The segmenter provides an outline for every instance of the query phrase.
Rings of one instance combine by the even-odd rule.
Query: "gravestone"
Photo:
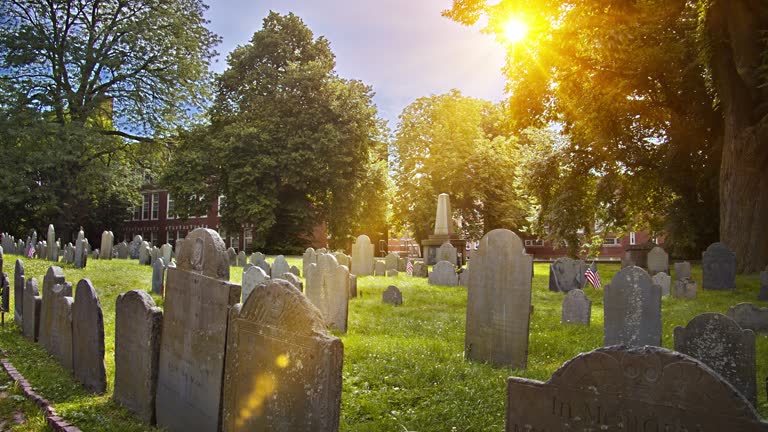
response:
[[[99,259],[104,259],[111,260],[113,255],[114,234],[110,231],[103,231],[101,238]]]
[[[301,272],[299,268],[297,266],[293,265],[292,265],[289,270],[289,271],[297,277],[299,277],[301,276]]]
[[[581,260],[576,260],[566,257],[557,258],[550,266],[549,281],[549,290],[555,292],[568,292],[575,289],[582,289],[585,284],[585,273],[587,269],[586,263]]]
[[[647,255],[647,265],[649,274],[652,276],[660,272],[669,273],[669,258],[667,253],[662,247],[656,246],[650,250]]]
[[[647,345],[660,346],[662,329],[661,316],[661,288],[653,283],[652,279],[644,269],[636,266],[624,268],[614,275],[610,285],[605,286],[604,292],[604,346],[623,345],[630,347]]]
[[[428,284],[433,285],[454,286],[458,285],[458,276],[456,273],[456,266],[452,262],[444,261],[440,261],[434,265],[432,271],[428,277]]]
[[[271,275],[275,275],[277,276],[281,275],[290,271],[290,266],[283,255],[278,255],[274,260],[271,267]]]
[[[325,248],[320,248],[316,250],[317,255],[324,254],[328,253],[328,250]]]
[[[172,262],[173,252],[173,247],[168,243],[164,243],[160,248],[160,253],[163,260],[166,265],[170,264]]]
[[[305,251],[302,257],[302,269],[305,273],[310,263],[317,263],[317,253],[312,247],[308,247]]]
[[[59,363],[63,368],[71,372],[73,371],[73,333],[72,310],[74,301],[71,296],[72,288],[71,283],[67,282],[63,285],[55,285],[50,292],[60,292],[66,290],[71,295],[57,295],[53,294],[52,304],[49,315],[41,317],[41,340],[44,329],[46,331],[47,339],[46,349]],[[44,292],[43,299],[45,308],[45,296],[48,295]],[[48,317],[48,321],[43,320]]]
[[[391,270],[387,270],[387,277],[396,277],[400,274],[399,273],[396,269],[389,269]]]
[[[167,268],[164,310],[164,324],[162,330],[157,391],[156,412],[158,425],[173,431],[216,431],[220,425],[221,399],[228,314],[231,307],[240,301],[241,287],[229,282],[229,261],[224,242],[214,230],[199,228],[188,234],[177,257],[177,268]]]
[[[458,282],[459,286],[468,287],[469,283],[469,278],[470,274],[469,267],[468,265],[467,267],[460,269],[457,271],[458,275]]]
[[[412,265],[414,266],[413,275],[415,277],[420,277],[424,278],[428,277],[428,266],[422,261],[417,261]]]
[[[577,432],[597,431],[680,432],[768,431],[768,424],[763,422],[749,402],[729,383],[702,362],[688,356],[662,348],[649,346],[641,348],[607,347],[576,356],[558,369],[546,383],[523,378],[511,377],[507,379],[506,432],[572,431]]]
[[[692,278],[686,278],[681,280],[675,280],[674,285],[673,293],[673,297],[677,298],[688,299],[695,299],[697,296],[697,284]]]
[[[183,246],[184,239],[177,239],[175,243],[174,250],[173,258],[175,259],[178,255]]]
[[[130,258],[133,259],[138,259],[139,257],[141,247],[144,243],[143,239],[141,235],[136,235],[132,241],[129,248]]]
[[[153,269],[152,276],[152,292],[161,296],[164,294],[164,284],[166,268],[166,265],[163,258],[159,257],[152,265]]]
[[[449,242],[445,242],[436,250],[436,262],[443,261],[447,261],[456,264],[457,262],[457,249]]]
[[[267,275],[271,275],[271,271],[272,272],[270,263],[264,259],[260,259],[256,261],[255,265],[263,270]]]
[[[522,369],[526,368],[527,362],[533,269],[533,257],[525,253],[524,244],[514,232],[504,229],[496,229],[489,232],[480,240],[478,250],[472,254],[466,313],[465,358],[498,366],[503,366]]]
[[[247,263],[248,259],[244,251],[240,251],[237,256],[237,265],[241,267],[244,267]]]
[[[671,277],[664,272],[659,272],[652,277],[653,283],[661,287],[662,296],[669,296],[671,293]]]
[[[135,414],[145,423],[155,424],[155,412],[161,332],[163,323],[163,312],[154,302],[150,294],[140,290],[134,290],[118,295],[115,312],[115,367],[113,400]]]
[[[150,251],[150,260],[149,265],[153,265],[157,259],[163,257],[159,248],[155,246],[151,246]]]
[[[407,258],[399,258],[398,262],[398,266],[397,268],[398,272],[406,272],[407,270]]]
[[[357,296],[357,276],[353,274],[350,274],[349,279],[349,297],[352,298],[356,298]]]
[[[373,259],[374,255],[374,246],[367,235],[360,235],[356,240],[352,247],[352,265],[351,272],[359,276],[374,275]],[[303,268],[305,272],[307,267]]]
[[[320,254],[317,264],[310,264],[305,274],[306,278],[305,294],[315,307],[320,311],[328,326],[343,332],[347,331],[348,306],[349,294],[349,271],[346,266],[339,265],[334,256],[327,254]]]
[[[382,299],[383,303],[390,304],[397,306],[401,306],[403,302],[402,293],[396,286],[391,285],[382,293]]]
[[[377,276],[386,276],[386,264],[385,262],[380,260],[376,260],[375,264],[375,268],[374,275]]]
[[[255,287],[270,279],[270,276],[266,274],[262,268],[256,266],[252,266],[245,270],[244,271],[242,277],[242,302],[245,302],[248,297]]]
[[[757,402],[756,387],[755,333],[751,330],[741,328],[733,319],[718,313],[704,313],[693,318],[684,328],[679,326],[674,329],[674,347],[675,351],[688,355],[702,362],[718,373],[740,391],[754,406]]]
[[[53,224],[49,224],[47,234],[47,239],[48,251],[47,258],[49,261],[58,262],[58,251],[56,247],[55,248],[56,242],[55,229]]]
[[[230,316],[226,353],[226,365],[224,381],[222,430],[231,431],[338,431],[339,425],[342,379],[343,345],[339,339],[327,333],[324,327],[325,323],[320,311],[289,282],[274,278],[257,287],[244,303],[233,307]]]
[[[293,273],[287,272],[278,277],[289,282],[300,291],[302,292],[304,291],[303,282],[295,275]]]
[[[766,271],[760,272],[760,289],[758,299],[764,301],[768,301],[768,266]]]
[[[679,262],[674,264],[674,270],[675,272],[674,276],[674,280],[682,280],[691,277],[691,266],[689,262]]]
[[[563,297],[561,322],[564,324],[569,324],[590,325],[592,302],[580,288],[571,290]]]
[[[129,248],[128,244],[125,241],[121,242],[117,245],[117,258],[120,259],[128,259],[130,254]]]
[[[349,268],[351,267],[351,257],[347,255],[342,252],[337,252],[333,254],[339,264],[339,265],[343,265]]]
[[[230,266],[236,266],[237,264],[237,253],[233,247],[231,247],[227,249],[227,252]]]
[[[54,328],[52,328],[57,317],[56,312],[57,303],[56,300],[59,297],[71,297],[72,293],[71,284],[66,284],[65,277],[62,269],[57,266],[50,266],[43,280],[41,313],[40,311],[39,343],[51,353],[55,350],[58,351],[58,346],[59,341],[52,341]]]
[[[72,307],[72,330],[74,375],[83,385],[87,391],[95,393],[106,393],[107,385],[106,371],[104,361],[105,349],[104,319],[102,309],[94,287],[88,279],[83,279],[78,282],[76,289],[74,305]]]
[[[255,252],[251,254],[250,259],[250,263],[254,265],[256,265],[257,262],[261,260],[265,260],[267,258],[266,257],[263,253],[259,252]]]
[[[100,253],[99,249],[94,249],[91,255],[91,256],[94,260],[98,260],[100,255]]]
[[[22,325],[23,335],[28,339],[34,342],[38,341],[39,337],[40,318],[42,303],[42,297],[40,296],[37,282],[35,278],[30,278],[26,283],[23,298],[23,308],[24,312],[22,318]]]
[[[139,256],[138,261],[140,265],[150,265],[151,261],[151,249],[148,242],[144,241],[141,245],[139,251]]]
[[[14,276],[14,319],[18,326],[22,325],[24,286],[25,288],[25,271],[23,263],[20,259],[17,259],[15,263]]]
[[[10,282],[8,279],[7,273],[3,272],[0,275],[0,291],[2,291],[2,298],[0,306],[0,310],[4,312],[10,312],[10,293],[11,289],[10,286]]]
[[[76,268],[86,268],[87,257],[88,253],[86,247],[87,240],[85,239],[83,230],[78,231],[77,239],[75,245],[75,249],[74,264]]]
[[[768,308],[762,307],[749,303],[740,303],[729,308],[727,312],[727,316],[734,320],[741,328],[753,330],[755,332],[764,333],[768,333]]]
[[[393,270],[397,271],[398,263],[399,259],[398,255],[395,254],[391,252],[384,258],[386,271]]]
[[[703,277],[702,288],[706,290],[731,290],[735,289],[736,266],[736,257],[734,253],[728,249],[725,244],[718,242],[710,245],[702,255],[702,269]]]

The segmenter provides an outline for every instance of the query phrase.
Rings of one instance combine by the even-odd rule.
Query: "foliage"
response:
[[[488,102],[464,96],[456,89],[446,94],[420,98],[405,108],[399,117],[400,121],[393,144],[395,183],[397,187],[394,216],[401,226],[409,226],[418,241],[430,235],[434,219],[437,196],[441,193],[450,194],[452,209],[460,215],[462,236],[478,239],[486,232],[496,228],[517,228],[522,225],[526,209],[516,189],[515,177],[517,143],[500,132],[497,127],[500,112],[498,107]]]
[[[565,143],[550,159],[554,173],[559,173],[558,185],[538,185],[549,189],[537,191],[548,203],[539,223],[565,223],[558,237],[565,240],[574,227],[597,221],[618,231],[643,228],[668,231],[667,246],[674,254],[693,256],[717,239],[718,199],[717,182],[722,134],[721,119],[708,89],[706,68],[699,60],[697,41],[697,11],[695,2],[673,1],[620,2],[600,0],[526,2],[507,0],[491,5],[479,0],[455,0],[452,8],[443,14],[465,25],[473,25],[482,17],[488,18],[485,30],[501,36],[504,21],[511,16],[522,16],[531,28],[526,40],[508,46],[508,59],[505,71],[508,78],[507,125],[514,131],[557,125]]]
[[[313,228],[324,221],[334,245],[350,243],[355,231],[370,222],[386,218],[385,172],[380,165],[383,130],[372,101],[372,89],[359,81],[342,79],[334,72],[335,60],[327,39],[314,36],[298,16],[270,13],[249,44],[236,48],[228,57],[229,68],[217,78],[217,96],[210,113],[211,124],[186,135],[177,148],[163,181],[175,197],[205,197],[208,203],[214,196],[225,195],[220,223],[228,230],[238,230],[245,224],[253,227],[253,247],[267,251],[296,252],[307,246]],[[197,206],[205,206],[198,200],[176,199],[176,205],[180,215],[194,214]]]

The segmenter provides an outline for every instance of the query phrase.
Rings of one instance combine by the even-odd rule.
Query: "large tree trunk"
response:
[[[707,26],[711,52],[711,67],[714,81],[722,107],[724,118],[724,136],[720,178],[720,241],[728,245],[737,254],[737,272],[742,273],[756,272],[768,266],[768,88],[764,86],[768,72],[760,70],[767,47],[763,32],[768,31],[768,6],[764,0],[714,0],[708,11]]]

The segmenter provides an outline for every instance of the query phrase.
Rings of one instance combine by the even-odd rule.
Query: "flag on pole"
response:
[[[413,264],[412,262],[408,257],[406,267],[406,272],[408,276],[412,276],[413,274]]]
[[[594,262],[588,267],[585,273],[585,277],[589,283],[593,286],[593,288],[597,290],[601,289],[601,280],[598,273],[597,267]]]

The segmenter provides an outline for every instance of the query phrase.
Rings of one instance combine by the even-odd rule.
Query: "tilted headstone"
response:
[[[674,347],[675,351],[688,355],[702,362],[718,373],[737,389],[755,406],[757,401],[756,384],[755,333],[751,330],[741,328],[733,319],[718,313],[704,313],[695,317],[684,327],[677,326],[674,330]]]
[[[447,261],[456,264],[457,262],[457,249],[449,242],[444,242],[436,252],[436,261]]]
[[[360,235],[356,240],[352,247],[352,265],[351,272],[359,276],[374,275],[373,259],[374,255],[374,246],[371,242],[370,238],[366,235]],[[306,266],[303,270],[306,271]]]
[[[356,298],[357,296],[357,276],[353,274],[350,274],[349,279],[350,283],[349,288],[349,297],[352,298]]]
[[[154,302],[150,294],[140,290],[134,290],[118,295],[115,312],[115,344],[114,348],[115,358],[114,390],[113,397],[115,401],[135,414],[146,423],[155,425],[155,412],[161,332],[163,323],[163,312]]]
[[[22,327],[23,335],[28,339],[32,341],[38,341],[39,337],[40,318],[42,303],[42,298],[40,295],[36,278],[32,278],[26,281],[23,300],[24,305],[23,308],[24,312],[22,318]]]
[[[333,253],[334,257],[336,258],[339,265],[343,265],[347,267],[347,268],[351,268],[351,257],[347,255],[342,252],[335,252],[337,253]]]
[[[587,269],[586,263],[581,260],[577,260],[567,257],[562,257],[557,259],[550,265],[549,282],[549,290],[555,292],[568,292],[575,289],[582,289],[585,285],[585,273]]]
[[[156,408],[158,425],[173,431],[213,431],[220,427],[221,400],[228,313],[231,307],[240,301],[241,287],[229,282],[229,262],[224,242],[215,231],[199,227],[187,235],[177,258],[177,267],[167,269],[164,311],[164,322],[161,339]]]
[[[23,299],[25,283],[25,271],[23,263],[20,259],[16,259],[14,273],[14,319],[18,326],[22,326],[23,304]]]
[[[391,252],[384,258],[385,264],[385,268],[387,271],[392,270],[397,270],[399,258],[398,255],[395,254]]]
[[[299,277],[301,276],[301,272],[299,268],[297,266],[293,265],[292,265],[289,270],[289,271],[297,277]]]
[[[114,235],[111,231],[103,231],[101,238],[100,248],[99,259],[111,260],[113,255]]]
[[[422,261],[416,261],[418,262],[414,262],[413,267],[414,265],[413,276],[416,277],[420,277],[424,278],[428,277],[428,266]]]
[[[57,262],[58,260],[58,251],[55,247],[56,242],[55,229],[53,224],[49,224],[47,234],[47,239],[48,251],[47,260]]]
[[[452,262],[444,261],[439,261],[433,267],[432,271],[428,277],[428,283],[431,285],[456,286],[458,285],[458,276],[456,272],[456,266]]]
[[[402,293],[396,286],[391,285],[382,293],[382,302],[384,303],[391,304],[396,306],[400,306],[403,302]]]
[[[669,273],[669,257],[666,251],[662,247],[656,246],[650,250],[647,255],[647,265],[649,274],[652,276],[660,272]]]
[[[152,276],[152,292],[161,296],[164,294],[164,285],[166,268],[166,264],[163,258],[159,257],[152,265],[153,269]]]
[[[395,269],[389,269],[391,270],[387,270],[387,277],[397,277],[399,274],[397,270]]]
[[[303,282],[295,275],[293,273],[287,272],[278,277],[289,282],[300,291],[303,292],[304,288],[303,286]]]
[[[342,379],[343,346],[340,340],[327,333],[324,327],[325,322],[319,310],[291,284],[284,280],[273,279],[257,287],[244,303],[232,307],[227,340],[222,430],[285,431],[338,431],[339,425]]]
[[[703,275],[702,288],[706,290],[731,290],[735,289],[736,283],[736,254],[729,250],[725,244],[718,242],[710,245],[702,255],[702,273]]]
[[[346,266],[339,265],[333,255],[327,254],[319,254],[316,264],[311,264],[306,271],[306,278],[305,295],[320,311],[328,326],[343,332],[347,331],[348,306],[349,294],[349,271]]]
[[[250,259],[250,263],[254,265],[256,265],[257,262],[261,260],[265,260],[267,258],[266,257],[263,253],[259,252],[255,252],[251,254]]]
[[[66,284],[65,277],[62,269],[57,266],[50,266],[43,280],[41,313],[40,314],[39,343],[50,352],[59,341],[51,341],[52,336],[54,317],[57,297],[72,296],[72,292],[71,285]]]
[[[386,264],[385,262],[380,260],[376,260],[375,264],[375,268],[374,272],[375,276],[386,276]]]
[[[674,298],[691,299],[695,299],[697,296],[697,285],[695,281],[690,278],[679,280],[675,280],[672,294]]]
[[[171,263],[173,254],[173,247],[168,243],[164,243],[160,248],[160,252],[164,262],[167,265]]]
[[[151,261],[151,248],[148,242],[144,241],[141,245],[139,249],[139,256],[138,261],[140,265],[150,265]]]
[[[74,375],[83,385],[87,391],[95,393],[106,393],[107,385],[106,371],[104,362],[105,348],[104,320],[102,309],[94,287],[88,279],[83,279],[78,282],[76,289],[74,305],[72,307],[72,330]]]
[[[682,280],[691,277],[691,266],[689,262],[678,262],[674,264],[674,280]]]
[[[77,239],[75,245],[75,249],[74,264],[76,268],[86,268],[87,253],[86,246],[87,241],[85,238],[83,230],[78,231]]]
[[[237,255],[237,266],[244,267],[248,261],[248,257],[246,255],[244,251],[240,251]]]
[[[468,291],[465,339],[465,358],[476,361],[487,362],[493,365],[524,369],[527,363],[533,268],[533,257],[525,253],[524,244],[514,232],[504,229],[496,229],[486,233],[480,241],[477,251],[473,253]],[[443,263],[439,261],[435,269]]]
[[[128,244],[124,241],[118,244],[116,248],[117,248],[117,258],[120,259],[128,259],[130,254],[129,252],[129,248]]]
[[[592,302],[581,289],[572,289],[563,297],[561,322],[564,324],[569,324],[590,325]]]
[[[266,274],[263,269],[257,266],[252,266],[243,272],[242,277],[242,302],[245,302],[248,297],[255,287],[270,279],[270,276]]]
[[[727,316],[733,319],[741,328],[753,330],[755,332],[764,333],[768,333],[768,308],[762,307],[749,303],[740,303],[729,308],[727,312]]]
[[[271,275],[278,276],[288,272],[290,272],[290,266],[286,259],[283,255],[278,255],[274,260],[271,266]]]
[[[139,257],[141,247],[144,242],[141,235],[136,235],[130,244],[129,249],[129,255],[131,259],[138,259]]]
[[[657,272],[652,278],[653,283],[661,287],[662,296],[669,296],[671,293],[671,277],[664,272]]]
[[[233,247],[231,247],[227,249],[227,252],[230,266],[236,266],[237,264],[237,253]]]
[[[609,347],[578,355],[558,369],[546,383],[523,378],[511,377],[507,379],[506,432],[541,431],[646,431],[650,432],[683,431],[711,432],[734,431],[766,432],[768,428],[748,401],[729,383],[702,362],[688,356],[662,348],[649,346],[641,348]]]
[[[615,274],[610,284],[604,288],[604,346],[623,345],[628,347],[645,345],[660,346],[662,330],[661,319],[661,288],[653,283],[652,279],[644,269],[636,266],[631,266],[623,269]]]

